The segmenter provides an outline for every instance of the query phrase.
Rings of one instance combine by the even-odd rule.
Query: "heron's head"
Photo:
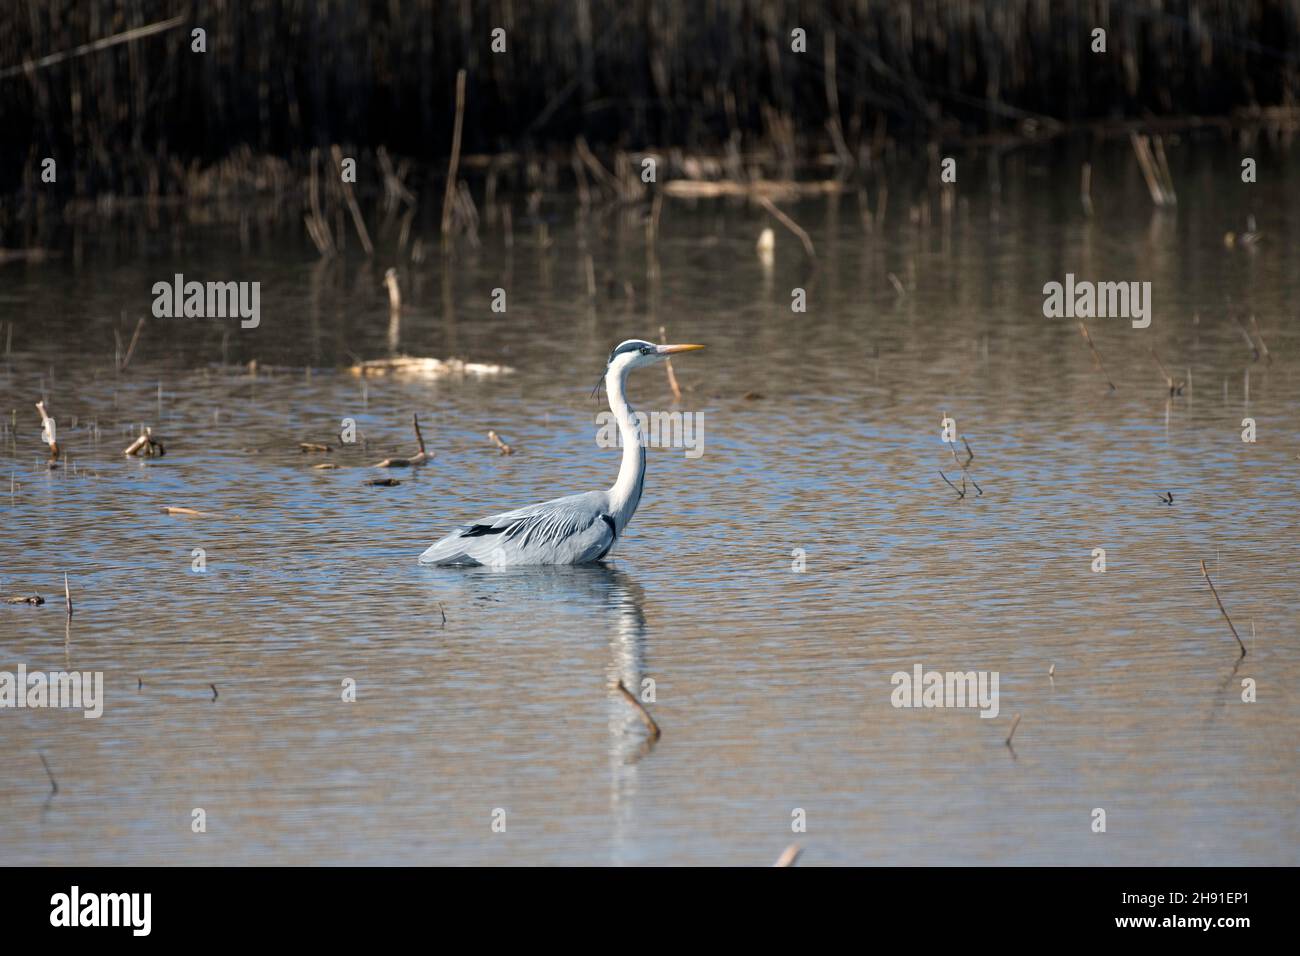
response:
[[[674,354],[702,349],[704,345],[692,344],[658,345],[644,340],[632,339],[621,343],[611,352],[607,365],[607,370],[614,368],[629,369],[651,365],[662,361]]]

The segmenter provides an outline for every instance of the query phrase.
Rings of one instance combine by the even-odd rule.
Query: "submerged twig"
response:
[[[1012,745],[1012,740],[1020,722],[1021,718],[1021,714],[1016,714],[1014,717],[1011,729],[1004,743],[1009,747]]]
[[[1200,560],[1200,565],[1203,576],[1209,585],[1216,602],[1228,625],[1241,650],[1241,657],[1245,657],[1248,653],[1245,645],[1232,622],[1218,594],[1213,582],[1208,573],[1204,560]]]

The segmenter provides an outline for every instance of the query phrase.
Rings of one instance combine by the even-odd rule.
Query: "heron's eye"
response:
[[[652,353],[653,349],[651,346],[644,346],[640,348],[640,354],[647,355]]]

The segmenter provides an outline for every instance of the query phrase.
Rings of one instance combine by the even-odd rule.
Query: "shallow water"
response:
[[[818,246],[815,271],[783,232],[770,270],[753,253],[761,214],[730,203],[666,202],[652,279],[641,225],[610,213],[576,224],[571,202],[554,203],[545,235],[518,222],[512,251],[489,229],[482,249],[400,266],[407,309],[394,337],[381,280],[393,257],[320,265],[297,226],[93,230],[57,261],[0,267],[0,321],[14,321],[13,351],[0,365],[1,456],[0,592],[44,594],[44,607],[0,606],[0,669],[103,671],[107,703],[99,720],[62,710],[0,710],[0,859],[7,863],[286,863],[767,864],[796,839],[807,863],[1298,863],[1299,574],[1296,556],[1300,168],[1291,157],[1262,158],[1259,184],[1239,184],[1237,152],[1187,143],[1172,150],[1180,207],[1154,214],[1126,143],[1097,162],[1092,220],[1077,210],[1077,165],[1050,151],[964,158],[956,210],[910,221],[922,182],[892,184],[884,225],[864,233],[854,196],[788,205]],[[607,566],[507,571],[422,568],[418,553],[461,520],[613,482],[619,453],[596,446],[598,402],[588,396],[612,344],[663,326],[671,338],[710,346],[675,363],[685,394],[677,407],[658,368],[633,374],[633,406],[703,414],[704,454],[652,448],[642,507]],[[114,371],[114,327],[126,342],[156,283],[181,271],[189,278],[261,281],[262,321],[255,331],[221,320],[149,320],[127,370]],[[1154,322],[1144,331],[1116,318],[1089,323],[1113,393],[1071,320],[1043,318],[1042,285],[1065,276],[1153,282]],[[1001,712],[893,708],[891,675],[919,664],[930,670],[999,672]],[[395,351],[510,364],[513,374],[481,379],[356,379],[339,366]],[[378,459],[413,453],[413,411],[436,459],[391,487],[369,487]],[[939,477],[961,474],[939,434],[945,412],[972,447],[974,488],[961,500]],[[609,684],[655,680],[656,745]],[[47,471],[33,403],[47,396],[67,464]],[[166,457],[141,462],[121,455],[143,422],[166,438]],[[299,453],[298,441],[332,442],[349,416],[364,441],[324,456]],[[1272,360],[1256,359],[1226,308],[1257,317]],[[1250,652],[1244,660],[1199,571],[1202,558]],[[1224,248],[1251,212],[1265,238],[1253,248]],[[1190,386],[1171,399],[1148,348]],[[66,628],[61,590],[66,570],[77,612]],[[502,457],[484,435],[491,428],[517,449]],[[165,516],[161,506],[195,507],[212,517]],[[791,313],[793,287],[807,289],[808,313]],[[1258,703],[1241,702],[1243,678],[1257,682]],[[490,310],[495,287],[507,289],[507,313]],[[206,810],[207,833],[191,832],[192,809]],[[1240,440],[1245,416],[1256,419],[1258,442]],[[807,833],[790,832],[794,808],[806,811]],[[1106,548],[1107,572],[1092,572],[1093,548]],[[1096,807],[1107,810],[1107,833],[1091,832]],[[40,753],[60,783],[52,797]]]

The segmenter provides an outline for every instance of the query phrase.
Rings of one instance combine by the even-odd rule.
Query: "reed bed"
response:
[[[951,0],[909,0],[801,2],[797,0],[584,0],[562,5],[511,0],[347,4],[298,0],[253,0],[238,4],[152,0],[126,5],[109,0],[52,0],[42,4],[0,4],[0,109],[7,131],[0,147],[5,168],[24,170],[4,191],[38,187],[41,157],[58,158],[60,188],[78,196],[175,194],[182,189],[285,188],[286,169],[276,160],[347,143],[430,160],[456,154],[461,168],[490,165],[493,157],[583,141],[582,163],[591,173],[598,148],[676,148],[737,165],[737,157],[761,144],[787,163],[813,156],[831,165],[861,163],[895,137],[932,141],[993,134],[1039,134],[1082,121],[1247,114],[1295,131],[1300,23],[1293,6],[1268,0]],[[1106,29],[1107,53],[1091,52],[1091,30]],[[206,52],[193,52],[191,30],[206,30]],[[491,51],[491,30],[505,30],[506,51]],[[792,50],[794,29],[805,30],[803,53]],[[244,161],[223,169],[213,165],[240,151]],[[614,171],[615,186],[637,182]],[[1159,171],[1158,139],[1150,159]]]

